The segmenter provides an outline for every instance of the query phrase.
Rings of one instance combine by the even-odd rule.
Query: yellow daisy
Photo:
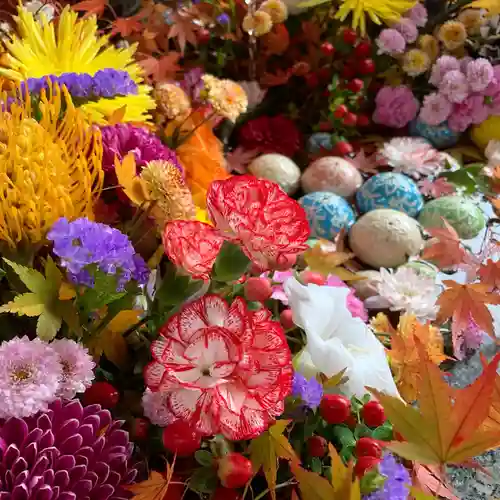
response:
[[[104,98],[84,104],[80,108],[91,116],[92,121],[104,124],[114,111],[126,106],[124,121],[143,122],[150,119],[149,111],[155,108],[155,103],[150,94],[151,89],[143,81],[141,68],[133,59],[136,46],[119,49],[108,43],[108,36],[98,36],[96,18],[78,19],[77,13],[66,7],[62,12],[56,25],[44,18],[40,21],[35,20],[33,14],[20,6],[16,19],[18,36],[13,36],[11,41],[4,42],[7,52],[3,57],[0,75],[17,82],[31,78],[40,78],[47,75],[59,76],[64,73],[84,73],[94,76],[97,71],[109,68],[126,71],[138,85],[138,93],[109,99]]]

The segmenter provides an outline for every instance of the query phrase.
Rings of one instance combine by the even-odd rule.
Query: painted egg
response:
[[[460,137],[460,133],[453,131],[445,124],[435,126],[426,124],[419,120],[413,120],[409,126],[409,131],[412,136],[422,137],[431,143],[435,147],[438,149],[448,148],[454,146],[458,141]]]
[[[333,149],[332,136],[331,134],[324,132],[318,132],[311,135],[308,140],[307,145],[308,152],[312,154],[318,154],[322,149],[329,150]]]
[[[491,116],[479,125],[473,126],[471,130],[471,137],[474,143],[482,150],[486,148],[490,140],[500,140],[500,116]]]
[[[415,182],[404,174],[388,172],[375,175],[362,185],[356,194],[356,203],[360,212],[365,213],[377,209],[384,208],[388,208],[404,212],[411,217],[416,217],[423,207],[424,203],[423,198]]]
[[[364,214],[352,227],[349,234],[349,241],[351,249],[361,261],[375,268],[386,267],[395,267],[405,264],[410,256],[417,255],[423,244],[423,240],[418,222],[402,212],[390,209],[377,209]]]
[[[364,270],[356,273],[359,276],[363,276],[365,279],[350,282],[350,286],[356,291],[356,295],[363,300],[378,294],[376,283],[376,279],[380,277],[380,272],[373,270]]]
[[[460,238],[465,239],[471,239],[475,237],[484,229],[486,222],[485,216],[479,207],[469,199],[462,196],[444,196],[426,203],[418,219],[421,224],[424,228],[443,227],[442,218],[445,218],[448,222],[457,232]]]
[[[285,156],[277,154],[264,154],[253,160],[248,167],[249,172],[258,178],[262,178],[270,180],[279,184],[284,191],[288,194],[293,194],[299,187],[301,171],[297,165],[292,160]]]
[[[349,197],[353,195],[362,184],[363,180],[359,171],[349,162],[343,158],[331,156],[332,157],[323,157],[316,160],[309,165],[302,175],[301,182],[303,190],[307,193],[319,191],[325,191],[332,192],[343,197]]]
[[[314,192],[306,195],[299,199],[299,202],[306,212],[311,231],[311,236],[319,238],[323,238],[331,240],[335,238],[336,234],[343,228],[349,229],[355,223],[355,215],[353,210],[347,201],[343,198],[333,193],[323,192]]]

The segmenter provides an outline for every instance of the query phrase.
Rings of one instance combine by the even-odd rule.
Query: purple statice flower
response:
[[[387,478],[382,488],[370,494],[363,497],[363,500],[408,500],[410,492],[408,488],[412,485],[410,475],[406,468],[400,463],[396,459],[392,454],[386,453],[383,458],[378,467],[380,473]]]
[[[295,372],[293,377],[292,394],[293,397],[300,397],[304,406],[313,409],[319,406],[323,395],[323,387],[314,377],[308,380],[299,372]]]
[[[467,64],[465,72],[467,77],[468,83],[472,91],[477,92],[484,91],[495,78],[494,68],[488,60],[483,58],[477,58],[479,59],[472,60]]]
[[[108,172],[114,171],[114,161],[116,156],[121,161],[130,151],[134,154],[137,167],[141,168],[145,166],[147,162],[155,160],[162,160],[170,162],[180,170],[182,170],[174,151],[165,146],[157,136],[143,128],[137,127],[130,124],[120,123],[119,124],[101,127],[101,131],[103,147],[103,169]]]
[[[378,48],[377,54],[387,54],[391,55],[402,54],[405,50],[406,46],[406,42],[402,34],[398,31],[394,29],[385,29],[381,31],[379,36],[375,41]]]
[[[93,85],[92,87],[94,95],[107,98],[111,98],[117,96],[125,96],[131,94],[138,94],[138,89],[137,84],[132,80],[127,72],[109,68],[103,70],[97,71],[93,78]]]
[[[59,360],[59,356],[51,346],[37,338],[32,341],[27,337],[13,339],[0,345],[0,419],[6,419],[12,417],[28,417],[42,411],[47,410],[49,404],[55,400],[62,375],[62,366]],[[0,485],[3,479],[0,475]]]
[[[61,260],[62,267],[66,268],[71,282],[92,287],[94,283],[93,272],[95,268],[106,274],[116,276],[118,290],[123,290],[128,281],[134,280],[141,284],[146,284],[149,274],[145,261],[136,252],[127,236],[116,229],[104,224],[93,222],[85,218],[80,218],[70,222],[65,218],[60,218],[52,227],[48,234],[48,239],[54,242],[54,252]]]
[[[52,79],[52,81],[57,82],[60,86],[64,85],[72,97],[81,98],[86,99],[96,97],[93,91],[93,78],[88,74],[66,73],[56,78]],[[45,82],[45,88],[47,88],[47,82]]]
[[[138,471],[131,467],[130,461],[133,449],[128,433],[121,428],[122,422],[113,420],[109,411],[102,409],[100,405],[91,405],[84,408],[78,400],[65,401],[57,400],[45,411],[31,418],[12,418],[0,425],[0,455],[2,459],[0,469],[1,499],[45,500],[105,499],[113,500],[130,498],[134,495],[126,489],[126,485],[132,484]]]

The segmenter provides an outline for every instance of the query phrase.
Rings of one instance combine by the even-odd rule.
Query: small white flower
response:
[[[434,319],[437,312],[436,302],[440,292],[440,287],[435,283],[435,278],[427,275],[417,273],[414,269],[407,267],[401,267],[394,272],[386,269],[381,269],[378,277],[374,278],[373,282],[379,295],[368,298],[365,302],[366,307],[371,308],[388,308],[391,310],[415,315],[419,321],[426,321]]]

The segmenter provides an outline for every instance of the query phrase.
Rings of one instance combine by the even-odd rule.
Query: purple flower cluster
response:
[[[101,127],[101,131],[103,147],[103,169],[107,172],[114,172],[114,161],[116,156],[121,161],[130,151],[134,154],[137,167],[141,168],[145,166],[147,162],[155,160],[162,160],[170,162],[180,170],[182,170],[174,151],[165,146],[157,136],[143,128],[137,127],[130,124],[125,124],[121,123],[116,125]]]
[[[437,87],[437,91],[430,94],[424,98],[419,117],[422,122],[431,125],[439,125],[446,122],[452,131],[462,132],[472,125],[480,124],[491,115],[500,115],[500,65],[494,66],[485,58],[473,59],[469,57],[459,60],[452,56],[441,56],[431,69],[430,83]]]
[[[136,253],[128,237],[116,229],[104,224],[93,222],[85,218],[80,218],[70,222],[65,218],[60,218],[52,227],[48,235],[48,239],[54,242],[54,252],[61,260],[61,265],[67,269],[68,275],[72,282],[92,287],[94,283],[93,270],[96,269],[107,274],[116,276],[118,289],[122,291],[124,287],[130,280],[134,280],[141,284],[146,284],[149,275],[149,271],[142,257]]]
[[[26,87],[31,94],[39,94],[41,90],[50,88],[48,80],[54,83],[58,83],[60,86],[65,85],[69,93],[76,98],[92,99],[103,98],[113,98],[117,96],[125,96],[131,94],[137,94],[138,90],[137,84],[133,81],[128,72],[111,68],[107,68],[96,72],[94,76],[84,73],[64,73],[59,76],[49,75],[39,78],[30,78],[26,81],[21,83],[21,90],[24,95]]]
[[[409,491],[408,486],[411,486],[411,479],[407,470],[402,464],[398,462],[392,454],[386,453],[378,466],[379,472],[387,478],[382,488],[362,498],[365,500],[407,500],[409,497]]]
[[[295,372],[293,377],[292,394],[293,397],[300,397],[304,406],[313,409],[319,406],[323,395],[323,387],[314,377],[308,380],[301,374],[299,372]]]

